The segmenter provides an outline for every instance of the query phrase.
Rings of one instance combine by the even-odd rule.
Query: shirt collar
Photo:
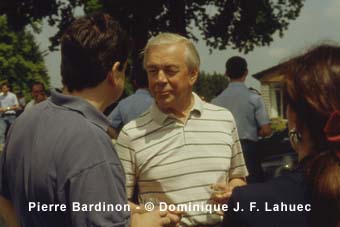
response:
[[[191,110],[191,112],[199,112],[197,113],[201,114],[203,110],[203,105],[204,101],[202,101],[200,97],[195,93],[193,91],[194,100],[194,104]]]
[[[158,107],[156,103],[157,102],[154,102],[151,107],[151,110],[150,110],[153,120],[157,122],[158,124],[162,125],[166,119],[170,117],[169,114],[167,114],[161,111]],[[198,113],[200,116],[203,110],[203,102],[196,93],[192,92],[192,94],[194,98],[194,104],[190,112],[190,116],[191,114],[192,113]]]
[[[229,86],[232,87],[246,87],[244,82],[230,82]]]
[[[140,88],[136,90],[135,94],[145,94],[150,96],[150,94],[148,90],[144,88]]]
[[[104,114],[99,111],[92,105],[83,99],[79,97],[67,95],[65,95],[55,90],[51,90],[51,102],[55,104],[56,105],[61,106],[70,110],[73,111],[77,112],[81,114],[92,123],[98,126],[107,132],[108,129],[110,125],[110,121],[108,120]]]

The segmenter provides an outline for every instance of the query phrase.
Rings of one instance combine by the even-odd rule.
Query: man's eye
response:
[[[146,71],[150,74],[154,74],[158,71],[155,69],[149,69]]]
[[[165,73],[170,76],[176,75],[178,71],[177,70],[167,69],[169,70],[165,70]]]

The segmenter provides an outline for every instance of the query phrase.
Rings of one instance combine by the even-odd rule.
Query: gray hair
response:
[[[185,62],[187,66],[190,71],[195,69],[199,70],[200,62],[200,58],[197,50],[194,45],[190,40],[183,36],[173,33],[161,33],[156,36],[149,39],[144,49],[141,54],[143,54],[144,58],[143,62],[144,68],[146,65],[146,59],[147,53],[149,49],[151,46],[162,45],[169,45],[179,43],[183,43],[185,46]]]

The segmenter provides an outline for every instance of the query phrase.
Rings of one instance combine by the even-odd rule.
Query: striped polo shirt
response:
[[[132,197],[135,186],[139,187],[139,200],[144,201],[150,198],[156,198],[160,201],[170,204],[199,204],[203,206],[208,202],[211,196],[210,186],[218,181],[221,176],[226,175],[227,181],[233,178],[244,177],[248,174],[245,164],[239,139],[233,116],[228,110],[202,101],[194,92],[194,104],[187,121],[183,123],[160,111],[155,103],[141,116],[124,126],[117,140],[116,149],[124,167],[126,176],[126,186],[128,198]],[[190,211],[183,214],[180,226],[211,225],[218,224],[221,220],[219,216],[205,211]]]

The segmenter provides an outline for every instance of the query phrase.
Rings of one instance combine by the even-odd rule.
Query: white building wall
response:
[[[270,118],[272,118],[271,110],[272,106],[271,108],[271,102],[270,85],[268,84],[262,84],[261,87],[261,92],[264,102],[266,109],[267,112]]]

